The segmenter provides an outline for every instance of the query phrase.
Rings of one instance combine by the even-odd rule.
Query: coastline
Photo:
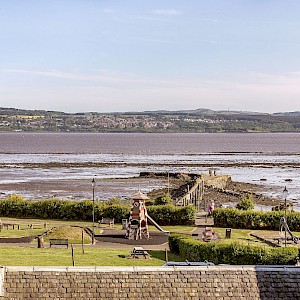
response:
[[[168,184],[170,189],[178,189],[184,183],[188,182],[189,176],[176,173],[168,179],[166,173],[160,173],[164,175],[158,175],[150,172],[147,176],[143,175],[141,176],[121,178],[98,178],[95,193],[95,201],[108,200],[114,198],[127,199],[139,189],[153,198],[168,193]],[[12,183],[1,184],[1,190],[10,190],[10,193],[1,193],[0,199],[8,198],[10,194],[17,194],[29,200],[36,200],[55,199],[79,201],[92,198],[92,190],[90,180],[84,180],[68,179],[62,180],[59,179],[48,181],[43,180],[31,182],[21,182],[14,184],[14,191],[11,190],[12,187]],[[205,188],[202,204],[202,208],[205,209],[211,201],[214,201],[217,207],[223,204],[228,204],[233,207],[246,193],[251,193],[256,207],[265,210],[271,210],[271,207],[284,203],[281,199],[271,197],[264,195],[265,185],[233,181],[229,180],[224,189],[215,188],[207,186]]]

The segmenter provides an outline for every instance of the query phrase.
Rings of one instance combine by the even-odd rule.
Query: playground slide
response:
[[[288,225],[284,217],[283,216],[280,220],[281,228],[281,232],[283,232],[283,229],[290,235],[294,243],[298,243],[298,238],[294,236],[290,230]]]
[[[147,213],[147,217],[150,222],[160,231],[167,233],[169,233],[169,231],[166,231],[161,228]]]

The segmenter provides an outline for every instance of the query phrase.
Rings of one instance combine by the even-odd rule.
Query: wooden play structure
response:
[[[148,222],[149,221],[160,231],[166,233],[170,233],[162,229],[147,213],[146,204],[145,206],[145,201],[150,199],[148,197],[139,191],[130,198],[134,201],[133,202],[130,213],[130,215],[127,227],[125,238],[138,240],[143,238],[149,239],[149,235]]]
[[[141,239],[144,237],[149,240],[149,232],[148,227],[147,212],[146,208],[145,201],[149,199],[148,197],[139,191],[130,198],[134,201],[131,208],[129,220],[127,228],[125,237],[129,239],[134,239],[136,240]]]

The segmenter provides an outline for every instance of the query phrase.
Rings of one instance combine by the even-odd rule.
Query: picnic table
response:
[[[142,248],[144,247],[134,247],[133,251],[131,253],[131,257],[134,258],[139,258],[143,256],[145,259],[149,257],[149,255],[147,251]]]

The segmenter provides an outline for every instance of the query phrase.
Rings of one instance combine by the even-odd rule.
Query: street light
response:
[[[95,234],[94,231],[95,213],[95,206],[94,208],[95,200],[95,190],[96,184],[95,177],[93,177],[92,182],[92,192],[93,190],[92,196],[93,206],[92,204],[93,209],[92,214],[92,220],[93,224],[92,233],[92,244],[94,245],[95,240],[94,237]]]
[[[287,243],[287,242],[286,238],[287,240],[287,215],[286,217],[287,213],[287,199],[288,191],[286,187],[286,185],[283,191],[284,198],[285,202],[284,204],[285,208],[284,212],[284,216],[286,224],[285,229],[285,248]]]

